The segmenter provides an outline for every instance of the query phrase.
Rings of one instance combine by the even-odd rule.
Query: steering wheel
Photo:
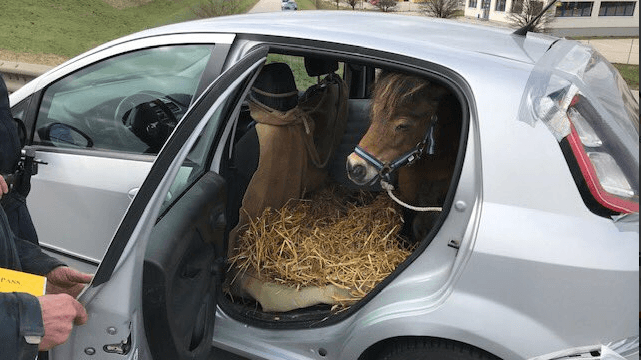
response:
[[[154,152],[158,152],[177,123],[177,119],[169,107],[160,99],[167,98],[165,94],[156,91],[146,90],[128,96],[121,100],[118,105],[114,114],[114,120],[116,129],[118,129],[120,141],[126,144],[126,140],[131,138],[132,133],[145,143],[150,146],[150,151]],[[158,108],[162,111],[160,113],[152,107]]]

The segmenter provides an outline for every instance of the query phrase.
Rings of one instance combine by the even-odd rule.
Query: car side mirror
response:
[[[41,140],[46,141],[57,147],[89,148],[93,147],[94,144],[92,139],[86,134],[80,130],[70,125],[62,123],[52,123],[38,130]]]

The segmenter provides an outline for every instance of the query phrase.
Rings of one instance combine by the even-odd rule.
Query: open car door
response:
[[[259,48],[251,52],[219,77],[190,109],[163,148],[117,230],[91,284],[79,298],[88,311],[88,324],[74,328],[68,342],[51,350],[51,359],[84,359],[89,355],[101,359],[207,359],[211,348],[216,307],[216,293],[220,287],[226,252],[225,211],[227,194],[225,180],[217,172],[224,146],[221,141],[233,128],[231,120],[237,115],[248,88],[265,60],[267,48]]]

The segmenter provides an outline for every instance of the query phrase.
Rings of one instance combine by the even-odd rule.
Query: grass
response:
[[[194,19],[193,8],[203,0],[154,0],[139,6],[118,9],[101,0],[31,0],[11,1],[3,0],[0,15],[0,42],[2,49],[20,53],[55,54],[66,57],[72,57],[110,40],[147,28]],[[259,0],[242,0],[240,12],[244,12]]]
[[[167,24],[190,20],[196,17],[192,9],[206,0],[107,0],[112,3],[138,6],[112,6],[102,0],[28,0],[14,1],[2,0],[2,11],[0,11],[0,51],[33,54],[54,54],[58,57],[69,58],[79,54],[110,40],[145,29]],[[639,90],[639,78],[638,65],[614,64],[632,89]],[[326,0],[297,0],[300,10],[327,9],[336,9],[335,2]],[[259,0],[237,0],[241,2],[239,12],[246,12]],[[56,58],[52,62],[60,62],[64,60]],[[341,3],[341,9],[346,4]]]
[[[634,90],[639,90],[639,65],[619,64],[612,64],[615,66],[630,88]]]
[[[316,78],[312,78],[308,76],[304,66],[304,62],[303,58],[284,55],[276,54],[269,54],[267,59],[267,63],[280,62],[287,63],[291,69],[294,76],[296,82],[296,86],[298,90],[304,90],[316,82]]]
[[[268,54],[267,63],[280,62],[287,63],[291,69],[295,79],[297,89],[300,91],[304,91],[312,85],[318,82],[318,78],[308,76],[305,66],[303,57],[275,54]],[[342,77],[344,70],[342,64],[339,64],[339,70],[336,72]]]
[[[297,0],[297,2],[299,10],[313,10],[317,9],[316,2],[318,1],[314,0]]]

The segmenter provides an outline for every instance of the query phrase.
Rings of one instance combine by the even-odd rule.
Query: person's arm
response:
[[[0,208],[0,219],[4,224],[2,238],[12,242],[14,246],[7,245],[3,247],[4,252],[9,252],[14,247],[21,264],[12,264],[13,255],[0,253],[0,264],[6,267],[19,269],[34,274],[43,275],[47,277],[47,294],[54,294],[65,293],[70,295],[75,298],[82,290],[85,284],[89,283],[92,279],[92,275],[82,273],[74,269],[68,267],[61,261],[44,253],[38,245],[15,236],[9,229],[4,212]],[[7,184],[0,175],[0,197],[8,191]]]
[[[40,304],[38,298],[26,293],[0,293],[0,340],[0,357],[8,359],[26,359],[33,360],[37,356],[39,344],[45,333]]]
[[[91,281],[92,275],[82,273],[74,269],[68,267],[58,259],[44,253],[39,246],[23,239],[13,236],[13,238],[18,257],[20,261],[21,270],[29,273],[46,276],[47,280],[47,294],[54,294],[65,293],[70,295],[75,298],[81,292],[85,285]]]
[[[10,173],[15,170],[15,166],[20,158],[21,145],[19,140],[18,131],[11,112],[7,88],[5,83],[0,75],[0,160],[0,173]]]
[[[1,175],[0,178],[0,200],[4,194],[8,193],[8,185],[5,180]]]
[[[22,268],[22,271],[44,276],[46,275],[56,268],[61,266],[65,266],[65,264],[59,260],[44,253],[39,246],[28,241],[14,236],[14,240]]]
[[[18,270],[40,275],[46,275],[57,267],[66,265],[64,263],[44,253],[38,245],[22,239],[14,235],[10,228],[8,220],[6,215],[4,209],[0,209],[0,221],[2,226],[0,228],[3,232],[3,238],[14,244],[20,263]],[[4,178],[0,175],[0,197],[8,192],[8,187]],[[5,251],[9,251],[13,246],[7,246]]]
[[[36,298],[28,293],[15,293],[0,293],[0,340],[0,357],[4,359],[29,360],[35,359],[38,351],[46,351],[65,342],[68,338],[74,325],[84,325],[87,320],[87,314],[83,306],[68,294],[44,295]]]

